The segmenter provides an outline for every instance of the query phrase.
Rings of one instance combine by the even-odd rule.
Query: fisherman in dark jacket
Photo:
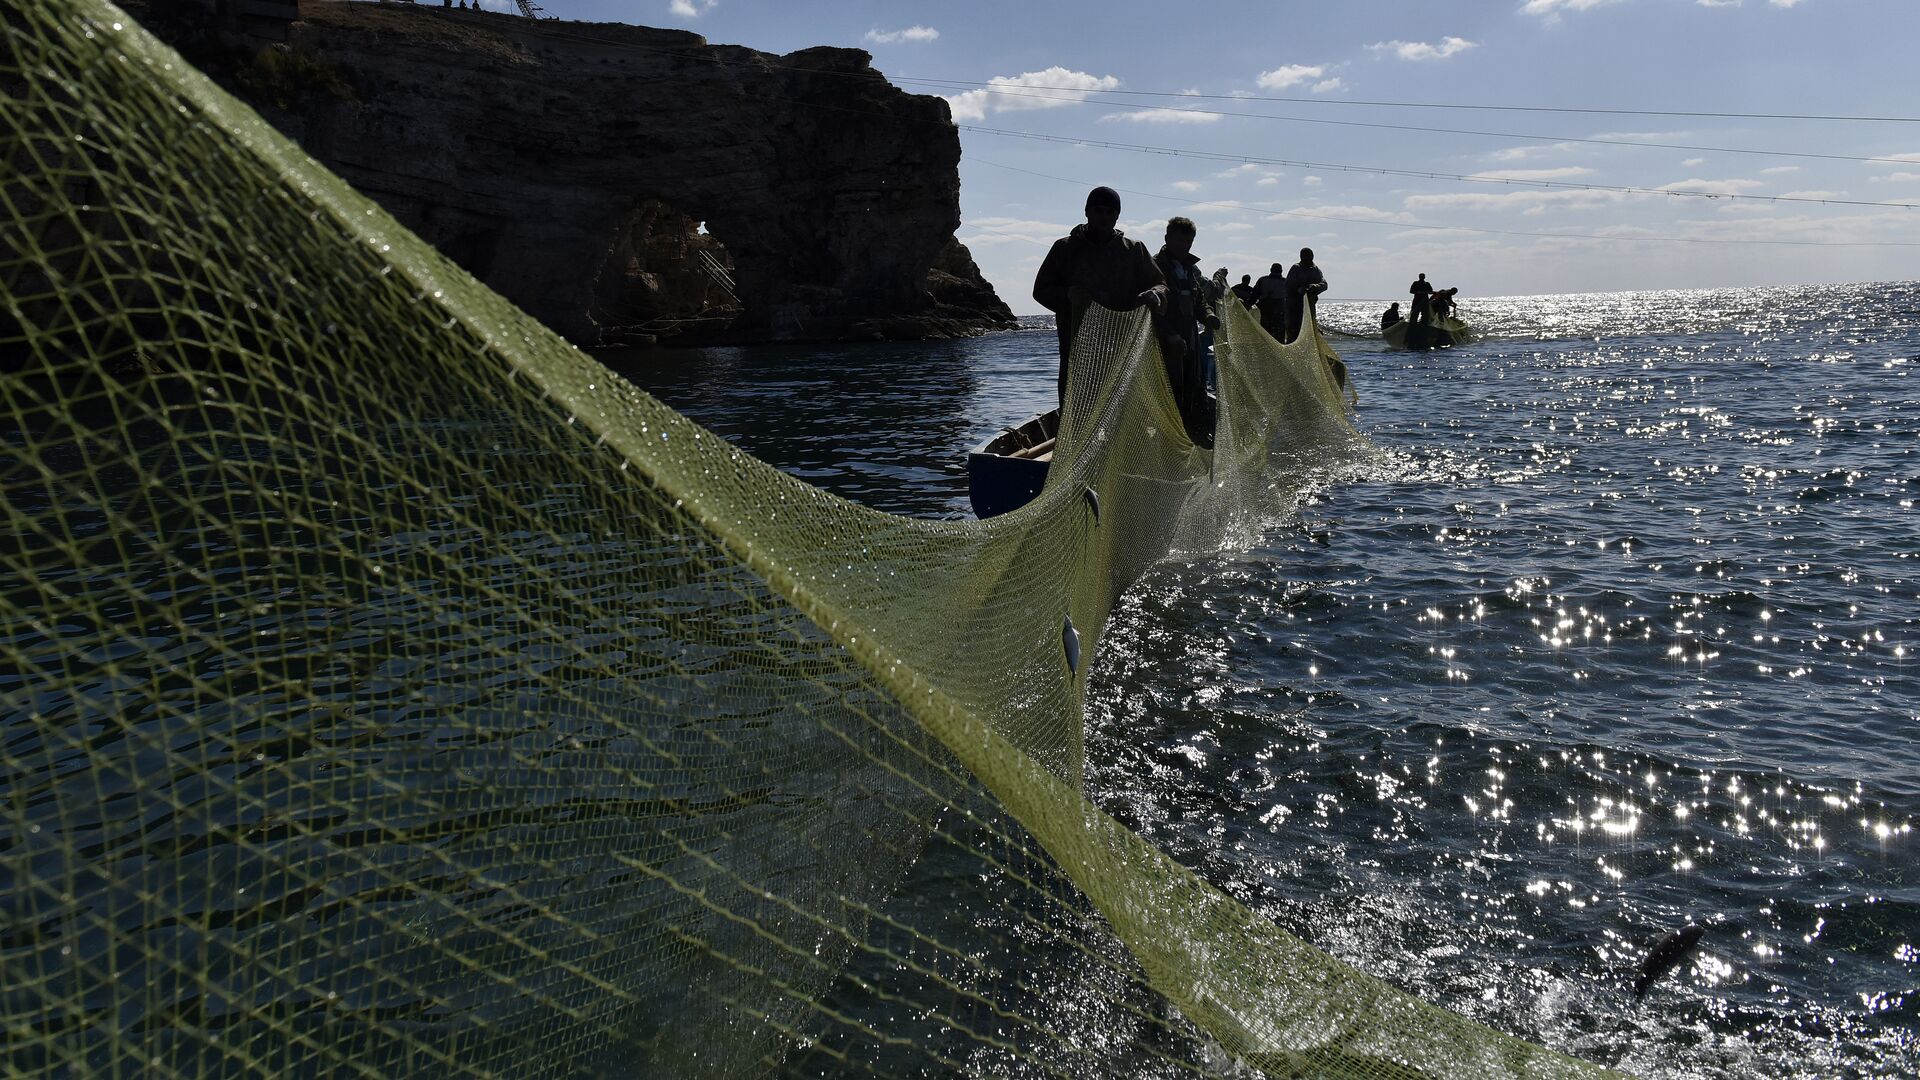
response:
[[[1305,312],[1310,305],[1317,309],[1317,296],[1328,288],[1323,272],[1314,262],[1314,254],[1311,248],[1304,247],[1299,251],[1300,261],[1287,273],[1286,284],[1285,336],[1281,340],[1288,343],[1298,337],[1303,324]]]
[[[1232,293],[1246,306],[1251,307],[1255,301],[1256,291],[1250,274],[1243,274],[1241,282],[1231,287]]]
[[[1209,298],[1208,287],[1197,268],[1200,260],[1190,252],[1198,231],[1193,221],[1185,217],[1174,217],[1167,222],[1164,245],[1153,258],[1168,287],[1168,302],[1155,323],[1170,384],[1191,437],[1198,443],[1210,444],[1211,424],[1204,408],[1204,375],[1201,352],[1200,329],[1203,322],[1214,328],[1219,324]]]
[[[1383,312],[1380,319],[1380,325],[1383,331],[1402,320],[1399,302],[1391,302],[1388,309]]]
[[[1059,355],[1058,392],[1063,405],[1071,349],[1089,303],[1096,303],[1114,310],[1129,310],[1144,304],[1158,314],[1166,308],[1167,288],[1159,268],[1143,243],[1128,239],[1115,227],[1120,210],[1119,194],[1104,185],[1089,192],[1085,208],[1087,222],[1054,243],[1036,275],[1033,298],[1056,315]]]
[[[1286,288],[1284,269],[1281,263],[1273,263],[1269,272],[1254,283],[1257,314],[1261,327],[1278,341],[1284,332],[1284,316]]]
[[[1427,281],[1424,273],[1420,273],[1416,281],[1410,285],[1409,291],[1412,297],[1412,301],[1409,316],[1410,321],[1418,326],[1428,323],[1431,313],[1430,302],[1434,287]]]

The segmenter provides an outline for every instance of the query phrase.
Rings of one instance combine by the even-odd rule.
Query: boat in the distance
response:
[[[983,519],[1006,513],[1026,504],[1038,495],[1044,485],[1057,438],[1060,415],[1058,408],[1034,416],[1016,425],[1004,429],[975,448],[968,456],[969,490],[970,502],[977,517]]]
[[[1454,316],[1444,316],[1419,325],[1403,319],[1384,328],[1382,334],[1387,344],[1393,348],[1419,351],[1470,344],[1474,339],[1471,326]]]

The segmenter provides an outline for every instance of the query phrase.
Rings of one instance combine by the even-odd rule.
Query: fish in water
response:
[[[1634,995],[1636,999],[1640,998],[1652,983],[1687,956],[1697,945],[1704,932],[1702,925],[1689,923],[1661,940],[1651,951],[1641,965],[1634,984]]]

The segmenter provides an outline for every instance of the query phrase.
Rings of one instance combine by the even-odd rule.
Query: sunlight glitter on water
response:
[[[1126,684],[1195,682],[1166,640],[1236,627],[1236,642],[1272,641],[1272,652],[1235,648],[1214,675],[1232,687],[1221,707],[1195,709],[1190,722],[1278,733],[1280,750],[1182,777],[1150,748],[1162,726],[1178,730],[1190,704],[1138,718],[1150,702],[1120,694],[1105,713],[1116,763],[1098,780],[1142,827],[1285,924],[1470,1015],[1657,1076],[1798,1073],[1834,1048],[1863,1074],[1909,1075],[1916,1067],[1914,966],[1898,952],[1920,929],[1920,877],[1911,829],[1920,812],[1919,694],[1903,666],[1916,623],[1909,546],[1919,416],[1912,396],[1883,385],[1885,350],[1906,340],[1903,326],[1822,315],[1800,324],[1767,297],[1765,318],[1725,317],[1667,293],[1656,316],[1612,298],[1572,298],[1541,316],[1504,301],[1500,341],[1421,357],[1350,346],[1344,353],[1363,385],[1363,420],[1394,458],[1371,483],[1320,492],[1309,512],[1327,545],[1282,538],[1243,574],[1180,566],[1136,593],[1120,621],[1161,631],[1111,639]],[[1698,961],[1672,984],[1684,1004],[1666,1021],[1620,1020],[1609,996],[1660,932],[1691,917],[1712,924]],[[1266,580],[1289,585],[1208,620],[1182,621],[1186,595]],[[1245,836],[1230,859],[1182,839],[1195,819]],[[1690,1051],[1702,1034],[1743,1063],[1723,1068]],[[1120,743],[1139,738],[1159,771],[1132,772]],[[1602,341],[1522,341],[1523,329],[1545,336],[1588,329]],[[1544,970],[1539,999],[1513,993]],[[1856,338],[1843,351],[1823,344],[1835,332]],[[1598,326],[1631,313],[1631,328]]]
[[[1422,997],[1517,1034],[1652,1077],[1920,1076],[1920,692],[1910,658],[1919,639],[1920,398],[1913,380],[1920,288],[1896,285],[1471,300],[1464,312],[1491,340],[1446,354],[1391,353],[1364,339],[1337,342],[1361,389],[1360,419],[1387,457],[1364,481],[1319,490],[1256,551],[1167,562],[1123,597],[1089,676],[1089,791],[1116,817],[1281,925]],[[682,362],[662,375],[666,400],[841,493],[896,511],[940,515],[964,508],[964,448],[1052,396],[1051,334],[1008,334],[954,344],[734,353],[713,373]],[[1708,927],[1698,952],[1633,1007],[1631,973],[1652,943],[1688,919]],[[1328,321],[1366,330],[1378,312],[1327,302]],[[825,367],[858,384],[844,396],[820,391]]]

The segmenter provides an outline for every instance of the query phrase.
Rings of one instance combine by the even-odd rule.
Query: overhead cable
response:
[[[1373,100],[1311,96],[1260,95],[1247,93],[1211,94],[1183,91],[1147,91],[1112,89],[1098,91],[1106,95],[1167,98],[1179,100],[1227,100],[1319,105],[1445,110],[1576,114],[1688,118],[1899,123],[1920,123],[1920,117],[1893,116],[1655,110],[1561,106],[1497,105]],[[966,91],[992,89],[992,83],[887,75],[890,80]],[[1021,89],[1085,92],[1087,88],[1020,83]]]
[[[1279,122],[1470,136],[1542,143],[1565,143],[1671,149],[1697,152],[1913,166],[1920,165],[1920,160],[1913,157],[1882,157],[1768,150],[1622,139],[1542,135],[1467,129],[1287,116],[1265,113],[1199,109],[1172,109],[1165,106],[1110,100],[1091,96],[1092,91],[1076,91],[1087,95],[1073,101],[1123,109],[1185,113],[1226,118],[1261,119]],[[981,89],[980,92],[1016,98],[1059,102],[1067,99],[1047,94],[1030,94],[1001,89]]]
[[[1920,210],[1920,203],[1875,201],[1789,195],[1764,195],[1684,189],[1613,185],[1575,181],[1468,174],[1274,158],[1109,141],[961,124],[960,129],[1000,136],[1211,161],[1256,164],[1405,177],[1545,188],[1583,190],[1658,196],[1806,203]]]
[[[1240,204],[1211,201],[1117,187],[1121,193],[1196,207],[1243,212],[1267,217],[1325,221],[1437,232],[1462,232],[1563,240],[1580,240],[1633,243],[1654,242],[1705,245],[1749,245],[1805,247],[1920,247],[1920,241],[1805,241],[1770,239],[1675,237],[1667,236],[1621,236],[1600,234],[1526,231],[1469,226],[1419,223],[1309,213],[1305,211],[1268,210]],[[1095,182],[1058,176],[975,157],[971,161],[1003,170],[1090,188]]]

